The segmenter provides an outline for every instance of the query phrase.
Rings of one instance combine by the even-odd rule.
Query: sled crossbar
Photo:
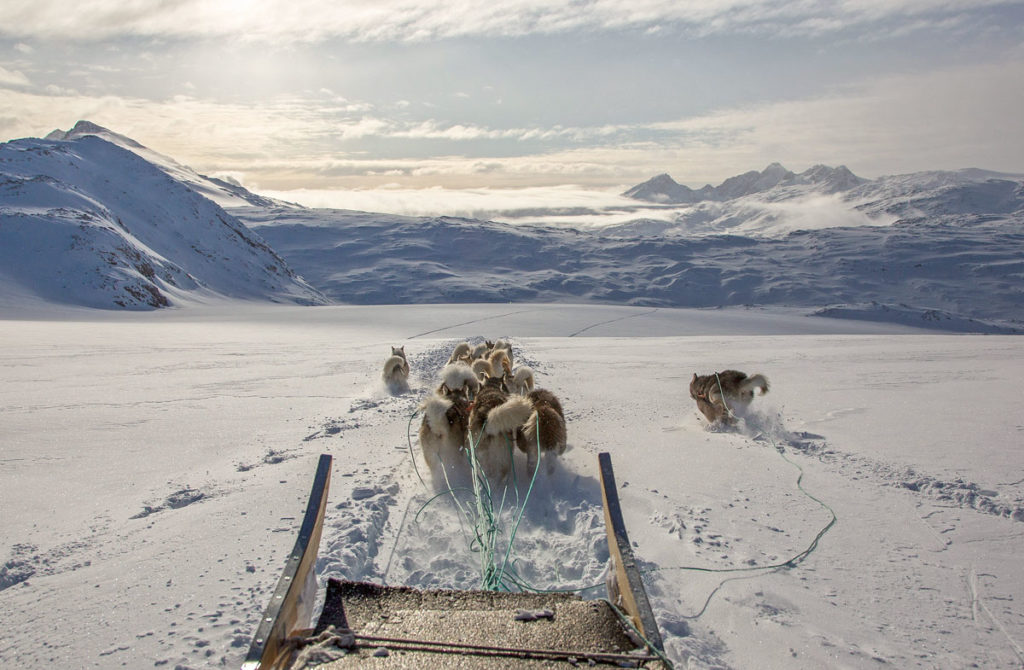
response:
[[[319,458],[316,474],[297,540],[287,560],[285,568],[255,634],[242,670],[269,670],[278,668],[287,658],[285,641],[296,629],[309,627],[311,612],[310,594],[302,594],[308,579],[312,576],[318,552],[327,502],[332,460],[331,455],[323,454]]]

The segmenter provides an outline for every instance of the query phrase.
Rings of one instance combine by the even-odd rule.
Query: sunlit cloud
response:
[[[26,86],[30,85],[30,81],[23,73],[0,66],[0,86]]]
[[[128,136],[203,173],[228,173],[258,191],[371,189],[395,183],[408,190],[436,186],[452,189],[545,187],[566,184],[599,189],[623,189],[667,170],[678,181],[697,187],[777,161],[798,172],[816,164],[845,165],[861,176],[975,166],[1010,172],[1020,171],[1024,145],[1024,129],[1017,118],[1024,101],[1024,60],[1005,63],[957,68],[916,75],[888,76],[847,85],[815,97],[732,107],[667,122],[579,127],[499,127],[391,117],[371,105],[314,92],[307,96],[282,96],[250,104],[220,102],[181,95],[158,101],[118,96],[89,96],[53,86],[47,94],[24,91],[25,76],[0,70],[0,117],[6,137],[41,136],[56,128],[67,128],[85,118]],[[366,148],[383,143],[390,147],[385,155]]]
[[[254,0],[246,3],[185,0],[169,3],[158,0],[98,0],[88,3],[68,3],[61,0],[7,0],[0,36],[73,39],[89,41],[117,36],[172,37],[231,37],[260,41],[319,41],[335,37],[367,41],[411,41],[480,36],[514,36],[561,33],[578,30],[663,29],[669,25],[698,33],[757,32],[776,34],[822,34],[878,23],[893,18],[920,20],[921,24],[949,21],[981,8],[1014,4],[1014,0],[835,0],[816,2],[794,2],[783,0],[637,0],[627,3],[616,0],[591,0],[584,5],[547,0],[507,0],[498,4],[490,0],[350,0],[328,4],[318,0]]]
[[[413,216],[432,215],[442,212],[451,216],[504,220],[535,220],[553,215],[553,210],[576,210],[570,218],[572,223],[599,221],[607,223],[614,221],[606,210],[620,208],[637,210],[637,203],[609,190],[582,189],[570,186],[534,187],[511,189],[474,188],[462,189],[451,189],[439,187],[411,189],[394,186],[370,189],[336,190],[303,189],[287,191],[263,191],[265,195],[295,202],[311,207],[343,209]],[[590,212],[586,219],[579,210]]]

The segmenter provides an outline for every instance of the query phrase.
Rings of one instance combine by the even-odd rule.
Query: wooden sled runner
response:
[[[609,454],[601,453],[599,459],[609,550],[612,564],[608,600],[585,600],[572,593],[541,594],[486,591],[426,590],[329,579],[323,611],[315,625],[299,611],[303,599],[296,595],[313,571],[326,502],[331,457],[322,455],[299,539],[254,639],[242,670],[289,668],[296,653],[296,641],[327,640],[334,648],[333,659],[316,667],[326,670],[345,670],[349,668],[454,668],[471,670],[516,667],[618,667],[671,668],[626,534]]]

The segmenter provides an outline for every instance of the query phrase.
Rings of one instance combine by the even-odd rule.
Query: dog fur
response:
[[[458,463],[461,451],[465,446],[466,434],[469,413],[468,402],[464,395],[456,392],[445,395],[439,394],[432,394],[419,406],[423,413],[423,417],[419,431],[419,439],[424,459],[435,477],[439,472],[441,467]]]
[[[525,395],[534,389],[535,383],[533,370],[527,366],[520,366],[514,370],[509,387],[511,392],[521,395]]]
[[[490,353],[487,360],[490,364],[492,370],[492,374],[496,375],[502,372],[507,373],[511,373],[511,359],[508,350],[501,348],[495,348]]]
[[[392,351],[392,355],[385,361],[382,374],[382,378],[391,390],[404,390],[408,388],[408,380],[410,369],[403,347],[391,347]]]
[[[540,452],[549,455],[560,455],[564,453],[567,443],[566,425],[561,404],[554,394],[544,389],[537,389],[527,394],[526,398],[534,409],[529,418],[521,428],[517,436],[517,445],[527,456],[527,473],[533,473],[536,468]],[[549,476],[553,470],[554,461],[549,459],[547,469]]]
[[[469,418],[470,439],[475,442],[476,455],[482,469],[489,478],[501,481],[507,477],[511,464],[511,460],[507,445],[515,442],[517,430],[530,418],[534,411],[533,405],[526,397],[509,395],[501,377],[489,377],[475,399]]]
[[[490,345],[489,349],[492,352],[496,350],[503,350],[506,352],[510,366],[514,363],[513,351],[511,343],[501,340],[498,341]]]
[[[470,399],[474,398],[480,387],[480,380],[469,365],[461,360],[447,365],[442,370],[441,374],[442,384],[438,390],[440,394],[445,394],[449,391],[462,392]]]
[[[460,342],[453,350],[448,361],[449,364],[469,356],[471,351],[470,344],[467,342]]]
[[[736,422],[735,412],[744,410],[752,402],[756,389],[761,389],[761,396],[769,391],[769,382],[762,373],[749,376],[740,371],[730,369],[707,375],[694,374],[689,387],[690,395],[696,402],[698,408],[711,425],[722,424],[730,425]]]
[[[483,383],[488,378],[493,376],[495,371],[487,358],[479,358],[472,361],[471,369]]]

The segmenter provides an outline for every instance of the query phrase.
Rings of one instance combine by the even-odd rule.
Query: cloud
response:
[[[1024,151],[1024,129],[1015,117],[1024,104],[1024,61],[1011,62],[940,70],[922,74],[884,76],[838,89],[831,94],[812,98],[724,109],[714,113],[653,126],[692,151],[692,160],[682,155],[677,179],[688,181],[699,175],[727,176],[738,165],[764,165],[767,159],[802,165],[843,163],[869,177],[886,173],[977,166],[1019,172]]]
[[[65,0],[7,0],[0,34],[14,37],[55,38],[89,41],[119,36],[238,38],[259,41],[319,41],[336,37],[366,41],[416,41],[463,37],[488,37],[562,33],[578,30],[664,29],[671,26],[701,34],[756,32],[775,34],[824,34],[896,20],[915,19],[927,24],[993,7],[1014,5],[1016,0],[833,0],[818,2],[795,2],[784,0],[635,0],[626,4],[618,0],[590,0],[582,5],[551,0],[506,0],[498,4],[490,0],[345,0],[331,4],[316,0],[255,0],[251,2],[210,2],[206,0],[180,0],[170,3],[159,0],[98,0],[88,3],[72,3]]]
[[[0,84],[0,115],[6,137],[41,136],[85,118],[131,137],[202,172],[238,174],[245,183],[268,189],[367,189],[398,181],[403,187],[508,188],[570,184],[591,188],[627,188],[661,172],[670,172],[676,180],[697,187],[777,161],[798,172],[815,164],[846,165],[862,176],[975,166],[1009,172],[1023,172],[1024,132],[1016,115],[1024,106],[1024,60],[870,79],[815,97],[733,107],[662,123],[581,127],[506,128],[390,117],[356,101],[340,101],[317,91],[309,95],[277,97],[250,104],[218,102],[185,95],[158,101],[116,96],[89,96],[54,88],[50,95],[29,92],[15,83]]]
[[[535,187],[515,189],[494,189],[490,188],[454,189],[438,187],[418,189],[384,186],[375,189],[331,190],[301,189],[284,191],[260,190],[263,194],[299,203],[310,207],[343,209],[413,216],[436,215],[439,211],[451,216],[510,220],[518,217],[508,215],[526,212],[539,212],[538,217],[550,215],[551,210],[576,210],[573,222],[590,221],[583,215],[578,214],[579,210],[592,211],[594,218],[605,221],[608,216],[603,210],[622,208],[636,209],[637,203],[611,191],[573,188],[569,186]]]
[[[25,75],[18,71],[9,70],[0,65],[0,86],[27,86],[31,85],[29,79]]]

